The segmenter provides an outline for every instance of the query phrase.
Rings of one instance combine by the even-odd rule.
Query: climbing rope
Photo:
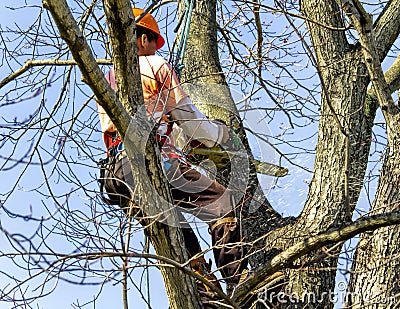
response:
[[[181,77],[181,73],[184,66],[183,62],[184,62],[185,53],[187,45],[187,41],[189,33],[191,18],[194,6],[195,0],[185,0],[185,7],[176,27],[173,31],[178,34],[179,39],[179,43],[177,49],[176,56],[175,71],[179,78]]]

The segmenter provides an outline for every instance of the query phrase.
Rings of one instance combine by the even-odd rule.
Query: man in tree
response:
[[[219,183],[210,179],[191,167],[182,154],[176,147],[171,133],[173,124],[177,124],[190,139],[199,142],[206,147],[212,147],[216,145],[226,143],[229,137],[229,131],[226,125],[218,121],[211,121],[196,108],[187,94],[183,89],[172,67],[162,57],[155,55],[156,51],[163,46],[164,40],[160,33],[158,25],[154,18],[148,13],[138,23],[136,32],[141,80],[147,116],[157,124],[157,142],[159,143],[165,170],[175,205],[181,207],[184,211],[192,214],[209,224],[209,229],[212,236],[213,251],[216,263],[226,281],[228,294],[238,282],[243,271],[246,267],[245,248],[238,243],[242,241],[240,225],[235,216],[235,204],[231,192]],[[192,259],[190,264],[193,270],[220,287],[216,277],[210,273],[210,265],[204,260],[196,235],[180,213],[181,224],[188,254]],[[111,157],[123,157],[120,152],[123,148],[122,142],[113,123],[100,105],[97,106],[105,145]],[[105,177],[105,184],[108,180],[120,182],[122,189],[116,193],[127,195],[119,201],[123,208],[130,199],[130,191],[125,185],[128,179],[115,179],[111,174]],[[117,89],[113,68],[105,76],[113,89]],[[142,14],[144,10],[133,8],[135,18]]]

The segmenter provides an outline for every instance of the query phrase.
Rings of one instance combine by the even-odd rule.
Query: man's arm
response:
[[[228,128],[224,124],[211,121],[194,106],[189,97],[185,97],[179,101],[175,108],[171,112],[172,119],[178,124],[189,138],[199,141],[207,147],[211,147],[226,142],[229,137],[228,132]]]
[[[148,61],[153,60],[153,66],[156,68],[155,73],[155,80],[159,81],[160,90],[165,93],[166,101],[166,108],[170,113],[172,118],[182,129],[189,138],[199,141],[207,147],[211,147],[226,142],[229,137],[228,128],[224,124],[214,122],[210,120],[194,106],[190,98],[182,87],[172,67],[161,57],[156,56],[146,58]]]

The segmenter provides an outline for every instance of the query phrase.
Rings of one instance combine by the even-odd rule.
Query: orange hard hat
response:
[[[150,30],[157,34],[158,35],[156,48],[159,49],[164,45],[165,41],[163,37],[161,36],[158,25],[156,21],[152,15],[148,13],[146,13],[140,20],[137,24],[137,25]],[[144,12],[144,10],[137,8],[133,8],[132,10],[135,18],[136,18]]]

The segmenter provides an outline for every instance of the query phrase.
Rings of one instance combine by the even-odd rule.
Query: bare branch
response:
[[[27,60],[24,65],[19,69],[15,71],[1,81],[0,82],[0,89],[10,82],[18,77],[33,67],[38,66],[62,66],[77,65],[77,62],[74,60],[67,60],[51,59],[48,59],[44,60]],[[105,59],[97,59],[96,62],[98,64],[112,64],[111,60]]]
[[[400,224],[400,211],[382,214],[362,218],[342,227],[305,239],[292,246],[276,256],[259,271],[255,273],[252,277],[239,286],[232,297],[234,301],[239,303],[245,299],[253,290],[257,289],[258,285],[276,272],[281,270],[291,265],[291,263],[300,257],[314,250],[319,249],[326,245],[333,244],[350,239],[354,236],[364,232],[374,230],[378,228],[398,224]]]
[[[385,73],[385,80],[386,80],[389,87],[390,94],[391,93],[392,93],[400,88],[400,54],[399,54],[394,62],[391,66]]]
[[[372,82],[377,99],[384,114],[393,114],[399,112],[393,101],[389,87],[384,77],[380,59],[377,52],[377,47],[373,31],[372,16],[366,12],[361,3],[357,0],[347,1],[343,4],[343,8],[356,29],[358,33],[361,45],[362,46],[366,65]]]

